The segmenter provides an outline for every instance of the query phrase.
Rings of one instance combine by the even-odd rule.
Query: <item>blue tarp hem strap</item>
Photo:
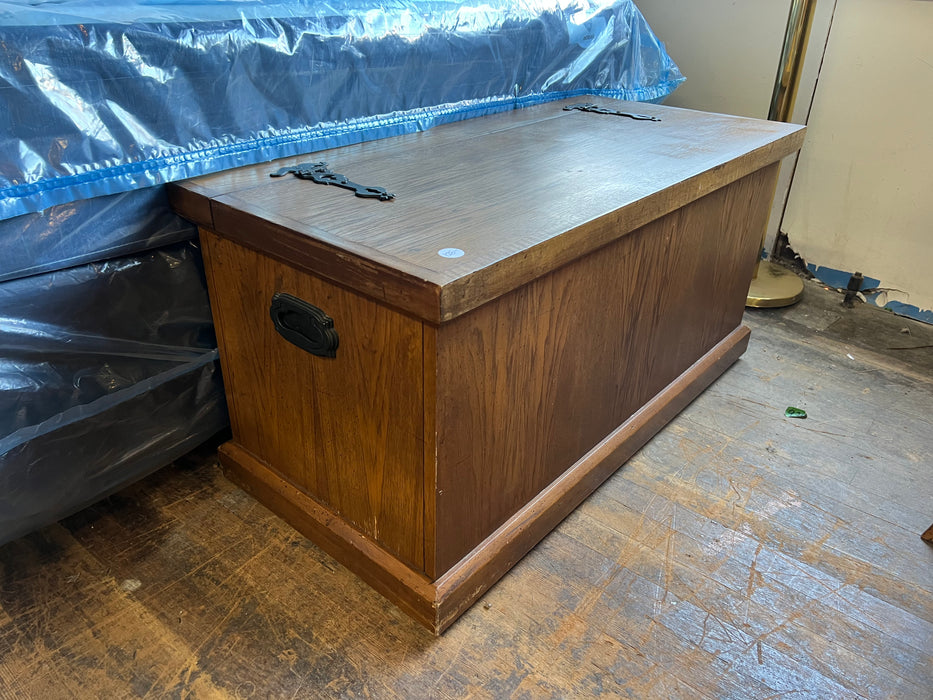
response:
[[[0,188],[0,219],[41,210],[50,206],[99,195],[118,193],[283,157],[420,131],[437,125],[558,100],[587,95],[626,100],[650,101],[662,98],[672,91],[678,83],[665,83],[636,90],[578,90],[542,93],[518,97],[510,96],[490,98],[467,104],[443,105],[388,115],[382,115],[325,126],[320,125],[279,135],[208,146],[200,149],[29,183]]]

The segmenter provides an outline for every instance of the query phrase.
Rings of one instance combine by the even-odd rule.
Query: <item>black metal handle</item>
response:
[[[270,315],[276,330],[282,337],[303,350],[320,357],[335,357],[339,342],[339,337],[332,318],[319,308],[294,296],[283,293],[274,293],[270,308]]]

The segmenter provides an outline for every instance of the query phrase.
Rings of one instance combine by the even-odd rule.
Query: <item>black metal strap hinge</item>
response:
[[[564,111],[578,111],[620,116],[640,121],[648,121],[661,122],[660,118],[652,116],[632,113],[601,107],[595,104],[589,103],[581,103],[564,107]]]
[[[349,180],[346,176],[335,173],[329,169],[326,162],[300,164],[281,168],[277,171],[270,173],[270,177],[280,177],[290,173],[301,179],[307,179],[319,184],[332,185],[353,191],[358,197],[367,198],[373,198],[385,201],[393,199],[395,195],[387,192],[385,188],[373,186],[360,185]]]

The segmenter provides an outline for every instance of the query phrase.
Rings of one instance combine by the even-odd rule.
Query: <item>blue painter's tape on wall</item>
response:
[[[850,279],[853,276],[854,272],[839,270],[823,266],[817,266],[813,264],[806,264],[809,271],[820,281],[829,286],[839,289],[846,289]],[[881,285],[880,280],[870,277],[864,276],[860,289],[874,289]]]
[[[923,322],[933,324],[933,310],[927,309],[921,309],[917,306],[894,300],[886,301],[888,295],[882,292],[864,294],[867,302],[879,307],[889,310],[896,314]],[[845,290],[853,273],[822,266],[807,264],[808,268],[815,278],[828,286]],[[884,287],[879,279],[864,276],[860,290],[870,290]]]

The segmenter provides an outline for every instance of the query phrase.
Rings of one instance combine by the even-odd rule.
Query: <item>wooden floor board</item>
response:
[[[708,572],[714,576],[723,565],[739,572],[733,581],[736,585],[725,609],[727,616],[716,616],[705,606],[701,608],[691,602],[699,580],[705,584],[708,596],[710,587],[717,587],[722,591],[730,590],[726,585],[677,562],[698,561],[703,555],[691,549],[694,542],[685,542],[680,532],[669,527],[665,537],[659,540],[649,537],[634,547],[616,547],[623,553],[619,562],[625,567],[618,569],[639,577],[625,579],[626,587],[618,599],[632,599],[636,603],[651,602],[652,608],[628,613],[634,618],[652,619],[685,637],[685,641],[690,648],[707,648],[718,660],[726,651],[747,650],[755,640],[741,626],[748,627],[748,622],[734,624],[732,610],[748,602],[747,589],[740,588],[749,574],[754,575],[754,566],[761,549],[755,551],[756,559],[751,566],[741,564],[742,557],[736,556],[735,539],[722,551],[730,555],[720,563],[713,563]],[[751,694],[754,683],[745,677],[738,688],[716,688],[716,697],[733,696],[735,691]],[[600,528],[596,520],[585,528],[573,528],[573,532],[584,534]],[[686,574],[692,574],[690,587],[678,586]],[[764,687],[761,696],[766,697],[776,692],[774,687]],[[756,617],[769,617],[769,609],[756,610]],[[787,659],[783,665],[798,666],[800,661]],[[663,648],[672,650],[671,641],[667,638]],[[770,627],[778,627],[779,623],[772,620]],[[682,655],[678,653],[678,663],[683,663]],[[597,536],[596,541],[601,542],[604,538]]]
[[[713,601],[724,601],[714,619],[744,626],[759,622],[758,635],[767,635],[777,631],[786,636],[789,622],[796,621],[789,629],[802,638],[817,643],[824,639],[840,650],[839,657],[852,660],[855,668],[863,667],[866,652],[883,660],[882,649],[899,649],[899,656],[890,663],[891,671],[885,676],[902,687],[918,690],[933,682],[924,653],[901,640],[928,640],[933,629],[912,615],[903,616],[910,624],[897,628],[898,612],[886,605],[884,617],[898,634],[893,636],[869,624],[859,624],[840,613],[839,608],[822,605],[821,598],[843,594],[844,582],[824,576],[814,579],[813,569],[767,547],[739,531],[729,530],[712,521],[690,523],[692,512],[668,500],[666,509],[656,497],[651,509],[656,518],[668,517],[676,528],[677,544],[672,553],[674,562],[689,562],[688,566],[672,564],[664,549],[656,545],[652,550],[650,537],[638,553],[653,552],[653,561],[644,556],[624,559],[625,568],[650,576],[664,574],[665,583],[687,582],[678,588],[678,593],[702,600],[706,611]],[[586,504],[579,514],[565,522],[563,529],[579,537],[581,532],[589,540],[618,551],[624,551],[624,544],[597,533],[611,518],[601,516],[580,527],[577,521],[586,518],[599,499],[595,497]],[[728,611],[745,607],[745,620],[738,623]],[[640,520],[644,511],[629,510],[631,522]],[[609,507],[616,515],[628,507],[617,502]],[[818,616],[821,625],[807,627],[808,616]],[[629,526],[625,528],[637,533],[646,529]],[[833,635],[837,627],[849,633]],[[748,555],[752,543],[755,549],[753,559]],[[803,591],[787,586],[792,581]],[[705,567],[706,573],[698,571],[693,566]],[[683,537],[684,533],[694,533],[694,538]],[[620,539],[629,537],[612,531]],[[821,665],[826,659],[814,656]],[[915,685],[909,678],[915,678],[921,685]],[[622,489],[626,494],[638,489]]]
[[[755,528],[761,538],[780,539],[786,548],[796,547],[802,553],[810,550],[815,542],[837,553],[842,553],[880,569],[907,583],[922,584],[929,578],[928,548],[916,537],[916,531],[876,516],[863,510],[808,488],[799,480],[790,479],[749,462],[749,445],[735,440],[710,460],[709,468],[693,474],[689,480],[664,476],[656,459],[647,469],[628,469],[616,490],[628,489],[628,483],[644,477],[649,480],[647,488],[693,499],[708,512],[717,510],[725,504],[736,512],[733,520]],[[782,466],[795,468],[794,462],[784,461]],[[664,479],[663,483],[654,486],[655,479]],[[745,485],[744,489],[737,488],[735,484]]]
[[[787,502],[770,498],[762,511],[747,510],[742,504],[713,500],[699,512],[674,501],[657,497],[646,510],[636,501],[634,508],[627,503],[627,495],[636,490],[619,487],[616,492],[618,499],[607,508],[617,520],[627,507],[630,520],[642,519],[646,515],[658,523],[666,520],[682,545],[692,547],[689,553],[697,561],[734,564],[739,561],[750,567],[754,557],[769,557],[774,563],[793,562],[794,570],[781,567],[791,586],[806,586],[804,593],[816,596],[825,588],[835,589],[842,584],[858,584],[860,590],[869,591],[873,584],[882,591],[878,599],[884,601],[886,620],[895,620],[894,608],[899,604],[911,626],[921,633],[925,630],[933,634],[930,616],[933,597],[929,589],[929,577],[912,584],[862,558],[837,552],[827,545],[821,533],[830,528],[816,528],[803,524],[796,530],[793,523],[783,527],[776,516],[781,510],[773,505]],[[906,542],[910,552],[929,557],[921,548],[926,547],[916,536]],[[722,582],[740,589],[744,576],[740,573],[734,581],[723,577]],[[674,495],[678,489],[662,484],[655,484],[655,494],[664,491]],[[631,468],[626,474],[626,480],[636,480],[641,472]],[[715,568],[710,564],[712,575],[725,576],[731,570]],[[903,560],[912,564],[923,557],[904,556]],[[601,517],[602,522],[612,522],[611,517]],[[680,491],[686,492],[685,485],[681,485]],[[918,567],[922,574],[922,561]]]
[[[746,313],[754,334],[745,356],[585,502],[444,634],[436,639],[221,475],[211,446],[64,521],[0,547],[0,698],[81,698],[529,698],[620,697],[643,698],[927,698],[933,681],[933,549],[919,538],[933,520],[933,382],[930,358],[883,349],[924,340],[925,329],[913,325],[910,337],[883,311],[843,310],[837,296],[808,284],[806,302],[792,310]],[[783,417],[789,404],[807,409],[805,421]]]

